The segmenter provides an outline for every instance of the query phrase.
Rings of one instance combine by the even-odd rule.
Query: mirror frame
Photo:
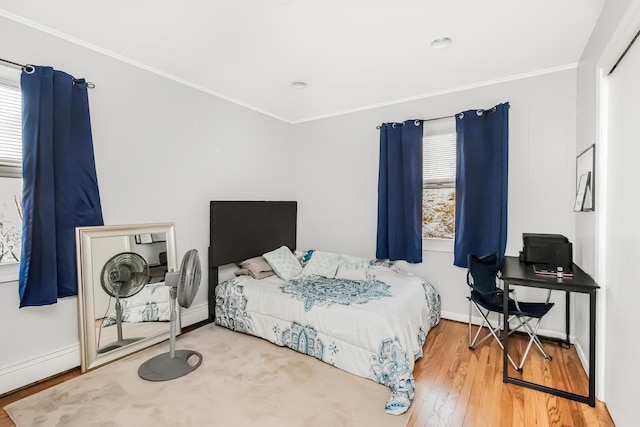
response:
[[[78,296],[81,361],[81,372],[83,373],[102,365],[170,338],[170,331],[169,324],[166,332],[151,336],[105,353],[98,356],[96,338],[93,271],[92,258],[92,240],[98,238],[126,236],[144,234],[166,233],[167,271],[178,271],[174,223],[158,223],[154,224],[121,225],[80,227],[76,228],[76,237],[78,280]],[[178,314],[176,322],[176,334],[181,333],[180,316]]]

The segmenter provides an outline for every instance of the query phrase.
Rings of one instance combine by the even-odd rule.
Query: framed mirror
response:
[[[170,307],[169,288],[164,283],[165,272],[178,269],[176,257],[175,228],[173,223],[84,227],[76,228],[76,239],[78,263],[78,294],[81,343],[81,373],[169,338],[170,328]],[[178,315],[176,333],[181,331]]]

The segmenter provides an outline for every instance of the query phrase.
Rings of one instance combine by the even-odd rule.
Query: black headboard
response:
[[[242,261],[249,258],[261,255],[284,245],[294,250],[296,246],[297,202],[293,201],[210,201],[210,240],[208,262],[209,260],[209,317],[213,319],[215,303],[215,288],[218,283],[218,266]]]

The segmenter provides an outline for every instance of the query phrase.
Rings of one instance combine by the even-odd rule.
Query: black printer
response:
[[[526,263],[537,264],[547,264],[554,268],[560,266],[569,269],[572,265],[572,244],[565,235],[555,234],[523,233],[523,249],[520,253],[520,260]]]

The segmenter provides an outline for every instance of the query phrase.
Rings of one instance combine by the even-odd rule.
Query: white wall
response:
[[[178,259],[191,247],[199,250],[202,262],[206,265],[209,227],[209,200],[269,199],[274,200],[293,200],[291,160],[289,153],[289,125],[127,64],[0,17],[0,39],[2,43],[2,57],[16,62],[49,65],[95,83],[97,87],[89,92],[97,171],[105,224],[175,222]],[[10,390],[79,365],[78,309],[76,297],[67,298],[52,306],[18,309],[17,282],[0,283],[0,324],[3,328],[0,356],[0,393]],[[192,307],[191,322],[207,318],[206,301],[207,275],[205,271],[200,290]]]
[[[640,67],[640,46],[635,45],[610,77],[605,77],[640,26],[640,0],[622,0],[607,3],[581,58],[578,77],[578,131],[583,140],[599,144],[596,174],[597,185],[600,189],[596,212],[576,221],[576,235],[585,236],[580,242],[587,266],[593,270],[600,285],[598,311],[597,395],[604,400],[616,425],[629,426],[637,424],[638,413],[634,386],[640,379],[637,371],[631,368],[640,349],[640,344],[626,332],[634,320],[635,308],[634,303],[640,296],[634,283],[629,280],[629,269],[638,257],[637,241],[640,237],[635,211],[637,204],[630,189],[639,177],[636,164],[638,156],[637,136],[640,132],[637,119],[639,88],[637,78]],[[587,317],[587,308],[584,304],[577,312],[578,321]],[[586,339],[587,333],[586,328],[577,330],[578,339]]]
[[[640,0],[620,0],[607,2],[581,57],[578,70],[577,111],[577,154],[594,141],[597,149],[596,180],[596,213],[578,214],[576,219],[577,253],[586,271],[593,275],[601,287],[598,294],[596,395],[606,402],[611,415],[618,426],[635,425],[638,414],[635,401],[631,398],[635,393],[633,374],[638,381],[637,374],[626,363],[627,354],[637,354],[640,349],[638,342],[619,332],[627,329],[630,323],[627,317],[629,306],[633,300],[633,288],[626,277],[618,277],[612,268],[620,270],[619,262],[629,262],[626,257],[619,258],[620,250],[627,250],[632,257],[635,243],[628,240],[638,237],[634,219],[625,217],[624,210],[632,210],[632,201],[627,202],[611,191],[614,184],[629,190],[629,178],[638,177],[628,167],[624,158],[635,158],[629,137],[638,132],[631,127],[638,121],[633,117],[629,123],[611,122],[610,135],[606,135],[609,103],[607,92],[608,79],[604,78],[637,30],[639,21]],[[576,339],[586,347],[588,340],[588,306],[584,298],[576,307]],[[637,89],[637,79],[633,80],[620,94]],[[618,94],[611,102],[622,102]],[[624,233],[620,235],[618,226],[624,228]],[[607,217],[610,210],[613,217]]]
[[[608,314],[606,325],[608,363],[606,367],[605,394],[609,403],[608,407],[618,426],[636,425],[640,413],[637,409],[637,389],[631,385],[640,384],[640,374],[637,369],[628,369],[636,364],[640,347],[640,343],[630,335],[619,333],[635,323],[638,303],[640,299],[640,289],[632,278],[632,267],[640,258],[640,224],[637,213],[638,203],[633,192],[629,193],[629,183],[637,183],[640,179],[638,164],[640,157],[640,145],[637,140],[640,133],[640,123],[637,119],[640,108],[640,85],[637,78],[640,74],[640,45],[633,47],[609,79],[609,105],[607,165],[608,174],[605,190],[607,194],[606,241],[606,268],[604,279],[607,290],[606,310]]]
[[[517,255],[522,246],[522,232],[562,233],[574,241],[573,199],[575,182],[576,70],[572,69],[464,91],[296,125],[294,129],[293,145],[295,165],[296,198],[299,202],[298,247],[302,249],[316,249],[375,257],[377,206],[377,183],[379,136],[376,126],[382,122],[435,118],[474,108],[486,108],[506,101],[510,102],[509,206],[507,255]],[[466,270],[453,266],[453,253],[428,251],[424,253],[422,264],[410,267],[418,274],[431,281],[441,294],[443,315],[465,321],[468,311],[468,289],[465,283]],[[564,296],[558,293],[554,299],[559,305],[544,320],[541,327],[553,331],[564,331]]]

